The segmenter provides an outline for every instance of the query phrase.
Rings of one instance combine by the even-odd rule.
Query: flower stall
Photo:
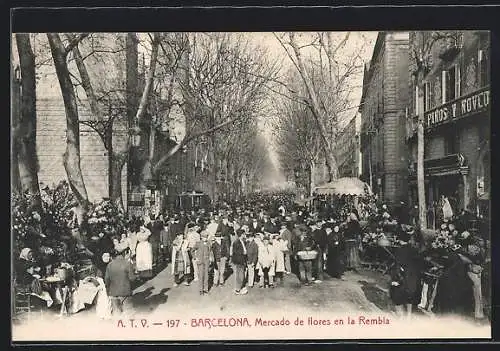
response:
[[[111,201],[109,199],[105,199],[94,205],[88,214],[88,231],[91,236],[97,236],[101,233],[103,233],[107,236],[111,237],[115,236],[119,236],[126,231],[127,218],[126,214]]]

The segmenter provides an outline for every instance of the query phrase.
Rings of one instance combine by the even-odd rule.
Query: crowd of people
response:
[[[99,285],[104,287],[100,296],[110,303],[102,310],[110,312],[122,312],[124,300],[131,295],[134,282],[144,282],[169,263],[174,287],[196,285],[200,295],[206,295],[212,290],[231,284],[235,295],[244,295],[254,288],[273,288],[282,286],[285,276],[295,277],[304,287],[323,282],[325,274],[334,279],[341,279],[347,270],[359,271],[370,243],[363,239],[371,236],[391,243],[390,296],[399,313],[411,313],[413,305],[427,313],[438,312],[442,313],[453,312],[471,307],[477,320],[484,319],[483,305],[485,285],[481,272],[487,264],[487,241],[469,229],[463,215],[443,221],[439,234],[428,238],[414,226],[402,223],[403,215],[393,215],[386,205],[360,201],[354,205],[351,198],[338,198],[336,202],[318,201],[314,207],[294,204],[294,194],[281,193],[277,194],[253,194],[237,204],[222,203],[208,209],[170,211],[131,218],[125,231],[118,236],[111,237],[102,233],[92,238],[86,249],[90,254]],[[37,275],[33,267],[27,268],[30,259],[29,250],[24,250],[20,259],[23,265],[20,269],[32,277]]]

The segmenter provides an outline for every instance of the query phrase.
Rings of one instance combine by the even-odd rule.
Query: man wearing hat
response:
[[[200,233],[201,240],[196,243],[194,249],[193,248],[194,254],[194,262],[197,266],[198,275],[199,279],[200,295],[208,294],[208,276],[210,263],[214,261],[213,253],[210,244],[208,240],[209,233],[205,230]]]
[[[252,288],[254,284],[255,278],[255,271],[257,267],[259,249],[257,244],[254,239],[255,235],[254,233],[250,232],[248,235],[246,246],[247,252],[247,278],[248,287]]]
[[[280,236],[283,240],[284,241],[286,250],[285,249],[284,254],[285,274],[289,274],[291,273],[291,269],[290,254],[292,250],[292,234],[288,227],[291,219],[289,217],[285,218],[286,222],[281,223]]]
[[[244,279],[245,275],[245,270],[247,263],[247,251],[245,241],[245,233],[241,228],[236,231],[236,238],[233,242],[231,246],[230,255],[231,263],[233,264],[235,276],[235,294],[239,295],[241,294],[245,294],[248,292],[243,286]]]
[[[323,225],[323,221],[317,221],[313,226],[312,237],[317,246],[318,253],[318,257],[315,263],[315,267],[313,270],[317,282],[321,282],[323,278],[323,271],[325,259],[327,244],[327,235],[325,231],[322,227]]]
[[[106,288],[107,294],[110,297],[113,314],[121,314],[123,311],[123,304],[127,297],[132,295],[131,283],[135,278],[134,270],[130,261],[129,258],[130,251],[128,245],[124,243],[121,243],[115,248],[116,252],[116,257],[107,265],[104,280]]]
[[[194,254],[194,250],[197,244],[201,239],[200,235],[198,232],[199,227],[193,223],[187,223],[187,232],[186,236],[188,241],[187,248],[190,260],[192,261],[193,269],[193,280],[198,282],[199,278],[198,266],[194,260],[195,258]]]

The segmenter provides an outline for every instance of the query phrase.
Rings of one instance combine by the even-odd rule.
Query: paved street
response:
[[[347,272],[343,280],[328,278],[322,282],[308,287],[300,287],[297,278],[293,275],[286,276],[283,286],[265,289],[254,287],[247,295],[239,296],[234,295],[230,276],[227,286],[211,289],[208,295],[200,297],[196,281],[190,286],[173,287],[169,266],[149,281],[135,289],[133,295],[127,302],[127,311],[121,320],[100,321],[95,318],[93,307],[69,317],[57,317],[55,313],[45,313],[42,319],[27,321],[15,326],[13,331],[14,339],[59,340],[89,339],[128,340],[183,340],[196,339],[201,335],[209,340],[208,328],[192,328],[191,319],[239,316],[248,316],[252,324],[255,317],[280,319],[284,316],[292,321],[295,316],[301,316],[305,320],[310,316],[316,319],[327,317],[341,319],[348,314],[357,319],[361,316],[384,316],[389,319],[391,328],[377,329],[383,326],[362,329],[359,333],[354,330],[338,329],[342,334],[327,334],[325,329],[315,329],[315,334],[295,332],[279,334],[286,338],[305,338],[315,336],[322,338],[359,338],[402,337],[407,335],[417,337],[427,335],[437,337],[436,333],[452,337],[465,334],[457,332],[460,328],[472,336],[488,336],[490,331],[489,327],[478,327],[462,321],[452,320],[442,320],[442,326],[457,324],[452,328],[435,328],[428,318],[415,315],[413,321],[415,328],[408,328],[406,322],[400,325],[402,335],[398,333],[398,323],[391,309],[387,291],[387,277],[377,272],[367,271],[357,273]],[[179,329],[174,333],[164,333],[164,329],[152,329],[153,323],[177,319],[186,323],[183,329]],[[259,338],[257,334],[231,329],[231,334],[223,334],[238,339],[247,339]],[[135,323],[135,330],[131,333],[131,323]],[[261,329],[261,337],[265,336],[265,330]],[[147,324],[146,329],[141,325],[142,321]],[[278,334],[270,334],[269,339]],[[217,332],[223,328],[215,328]]]

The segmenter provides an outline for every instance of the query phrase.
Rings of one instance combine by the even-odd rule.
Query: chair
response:
[[[14,320],[19,320],[22,314],[26,313],[29,321],[35,309],[31,293],[31,287],[19,284],[18,285],[14,279],[13,291],[14,289],[13,298],[13,316],[12,316]],[[43,309],[40,309],[40,315],[43,316]]]

